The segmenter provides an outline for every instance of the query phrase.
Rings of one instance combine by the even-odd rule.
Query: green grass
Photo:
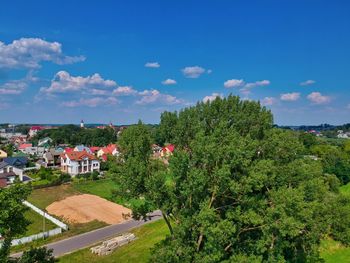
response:
[[[80,194],[80,192],[79,192],[73,188],[70,184],[63,184],[65,185],[53,186],[55,187],[50,187],[39,189],[34,189],[31,194],[28,198],[27,200],[31,203],[43,210],[45,210],[47,206],[53,203],[53,202],[61,200],[65,198],[76,194]]]
[[[340,192],[345,195],[348,196],[350,196],[350,183],[347,184],[340,187]]]
[[[117,185],[113,180],[109,179],[100,179],[102,180],[90,181],[84,181],[74,182],[73,185],[74,189],[82,193],[92,194],[95,195],[99,196],[108,200],[113,200],[112,191],[113,190],[117,189]]]
[[[101,263],[124,262],[124,263],[131,262],[138,262],[136,263],[148,262],[151,254],[151,248],[153,248],[155,244],[163,240],[168,233],[168,230],[163,220],[158,220],[158,221],[144,225],[131,231],[137,236],[137,240],[133,241],[129,244],[123,246],[115,250],[112,254],[105,256],[98,256],[90,252],[89,248],[84,249],[65,256],[61,257],[59,262],[62,263],[85,262],[93,263],[97,262]]]
[[[29,236],[35,234],[39,234],[37,233],[43,232],[43,217],[31,209],[25,212],[25,218],[29,220],[31,223],[27,228],[27,230],[25,234],[20,236]],[[46,219],[45,222],[45,231],[47,231],[56,228],[57,226],[50,221]]]
[[[326,263],[350,263],[350,248],[342,245],[338,242],[331,239],[328,239],[321,242],[321,257],[324,259]]]

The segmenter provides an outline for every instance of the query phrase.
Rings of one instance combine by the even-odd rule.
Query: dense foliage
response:
[[[122,186],[120,191],[145,200],[143,208],[135,211],[139,214],[144,214],[152,209],[157,208],[163,212],[171,234],[153,250],[152,262],[319,262],[319,241],[327,235],[346,243],[350,242],[350,218],[349,199],[338,194],[339,179],[324,168],[324,162],[304,157],[316,143],[312,138],[302,138],[299,133],[274,128],[272,114],[258,103],[251,101],[241,101],[238,97],[230,96],[224,99],[217,98],[214,102],[201,103],[176,113],[166,113],[162,115],[158,133],[159,142],[176,144],[176,149],[167,166],[156,160],[150,159],[150,135],[145,126],[140,123],[124,132],[120,140],[122,155],[120,161],[120,171],[116,171],[115,176]]]
[[[104,146],[117,141],[117,134],[115,130],[109,127],[104,128],[106,129],[89,128],[87,129],[81,128],[75,125],[66,125],[58,128],[52,129],[46,129],[41,131],[33,138],[33,142],[37,142],[38,140],[46,137],[50,137],[53,141],[53,145],[63,144],[76,145],[83,144],[89,146]]]

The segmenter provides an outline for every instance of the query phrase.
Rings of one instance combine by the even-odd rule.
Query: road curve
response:
[[[154,211],[150,216],[150,220],[146,221],[141,220],[139,221],[135,220],[131,220],[123,223],[109,226],[78,235],[62,240],[44,245],[49,249],[53,249],[53,254],[56,258],[90,246],[117,235],[130,230],[134,228],[145,224],[151,222],[155,221],[162,218],[161,211]],[[12,257],[21,257],[22,252],[10,255]]]

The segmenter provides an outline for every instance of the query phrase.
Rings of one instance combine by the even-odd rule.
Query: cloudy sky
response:
[[[218,96],[223,97],[231,93],[246,99],[259,100],[274,113],[276,123],[285,125],[330,123],[335,124],[350,122],[350,2],[337,0],[327,1],[318,0],[252,1],[243,0],[199,1],[182,0],[170,1],[64,1],[51,5],[48,1],[8,1],[4,0],[0,9],[0,122],[61,123],[79,123],[82,118],[87,123],[100,123],[129,124],[141,119],[148,123],[157,123],[161,112],[165,110],[177,110],[203,100],[211,100]]]

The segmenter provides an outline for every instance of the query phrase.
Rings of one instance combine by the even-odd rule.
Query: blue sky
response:
[[[100,123],[129,124],[141,119],[148,123],[157,123],[161,112],[165,110],[177,110],[202,100],[208,100],[231,93],[246,99],[258,100],[272,110],[277,124],[289,125],[330,123],[335,124],[350,122],[350,66],[350,1],[297,0],[273,1],[184,1],[63,1],[53,4],[48,1],[8,1],[4,0],[0,9],[0,122],[61,123],[79,123],[82,118],[87,123]]]

